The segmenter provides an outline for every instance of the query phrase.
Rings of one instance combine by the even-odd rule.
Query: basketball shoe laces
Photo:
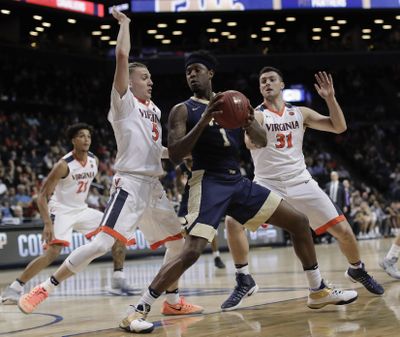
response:
[[[29,293],[26,298],[27,302],[28,302],[35,308],[48,297],[47,292],[45,289],[39,286],[38,287]]]
[[[376,282],[372,276],[367,273],[363,268],[362,270],[358,270],[356,271],[360,274],[355,276],[357,277],[355,279],[362,284],[367,288],[376,288]]]
[[[236,303],[237,302],[241,301],[242,299],[246,294],[249,290],[249,288],[247,285],[240,283],[235,286],[234,290],[231,295],[227,301],[232,301]]]

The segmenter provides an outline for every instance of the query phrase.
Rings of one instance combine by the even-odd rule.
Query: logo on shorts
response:
[[[3,249],[4,247],[7,243],[7,234],[5,233],[0,233],[0,249]]]

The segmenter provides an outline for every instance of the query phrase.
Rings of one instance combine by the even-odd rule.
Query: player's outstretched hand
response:
[[[315,78],[317,83],[314,84],[315,88],[320,96],[324,99],[326,99],[335,95],[332,76],[324,71],[321,72],[321,71],[315,74]]]
[[[126,21],[126,22],[130,22],[131,21],[129,17],[127,17],[124,13],[120,12],[115,6],[112,9],[112,14],[115,19],[117,19],[119,24],[121,24]]]

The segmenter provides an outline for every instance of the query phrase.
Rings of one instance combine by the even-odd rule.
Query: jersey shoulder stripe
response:
[[[73,161],[74,159],[74,157],[71,153],[71,155],[63,159],[67,162],[68,163],[69,163]]]
[[[95,156],[92,152],[88,152],[88,156],[94,158],[95,158]]]

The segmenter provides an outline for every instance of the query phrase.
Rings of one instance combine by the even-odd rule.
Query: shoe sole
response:
[[[242,303],[244,299],[244,298],[249,297],[257,293],[257,292],[259,288],[257,284],[252,288],[247,292],[247,293],[241,300],[237,305],[227,308],[222,308],[221,306],[222,311],[230,311],[234,310],[239,307]]]
[[[183,313],[178,311],[177,313],[167,313],[161,312],[162,315],[167,316],[178,316],[199,314],[203,313],[204,309],[202,310],[191,312],[187,312]]]
[[[1,304],[4,305],[17,305],[18,301],[16,300],[6,298],[2,298],[1,300]]]
[[[153,326],[150,328],[139,331],[132,331],[130,328],[130,326],[127,326],[125,327],[121,325],[119,325],[119,328],[128,332],[133,333],[143,334],[146,333],[150,333],[154,330],[154,326]]]
[[[18,301],[17,305],[19,309],[22,313],[26,314],[27,315],[32,313],[25,310],[24,309],[20,304]]]
[[[346,301],[333,302],[329,302],[317,304],[310,304],[312,305],[307,304],[307,306],[311,309],[320,309],[328,305],[344,305],[349,304],[357,300],[358,296],[358,295]]]
[[[349,275],[347,271],[345,273],[345,277],[347,278],[354,283],[359,283],[364,286],[365,289],[371,293],[377,295],[383,295],[384,293],[385,292],[379,293],[372,291],[366,287],[360,282],[356,280]]]
[[[384,266],[383,262],[381,261],[380,260],[379,265],[390,277],[391,277],[395,279],[400,279],[400,275],[396,276],[397,275],[392,275],[392,274],[388,272]]]

